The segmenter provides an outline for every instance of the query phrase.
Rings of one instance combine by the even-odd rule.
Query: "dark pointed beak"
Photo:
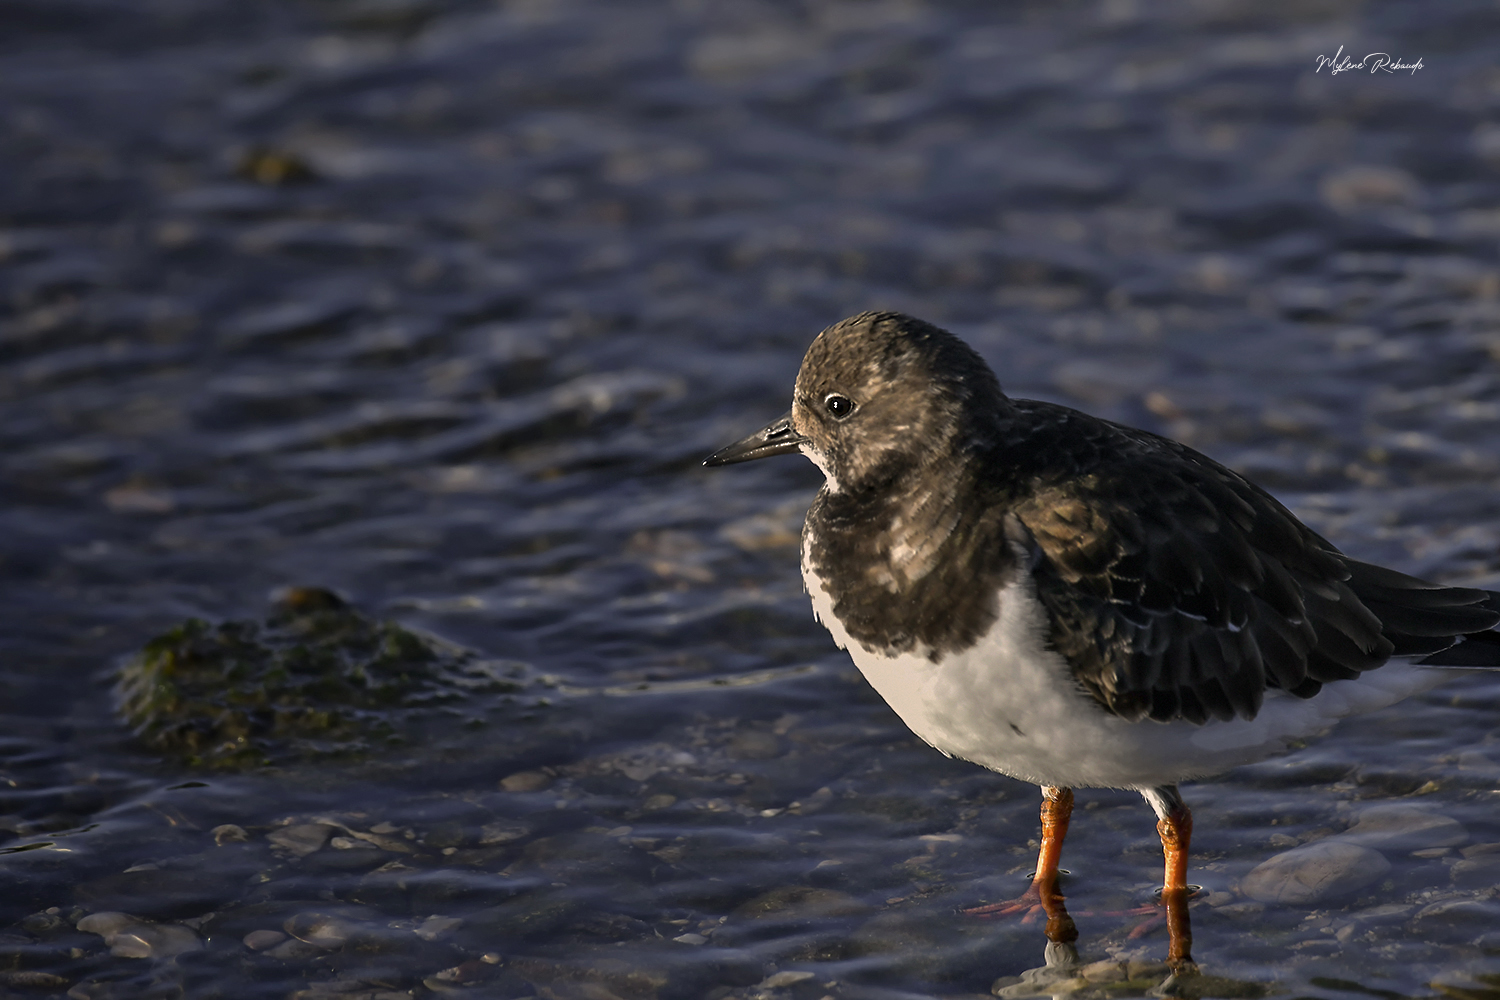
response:
[[[797,452],[806,439],[795,431],[792,424],[792,413],[790,409],[786,414],[750,435],[717,451],[703,462],[704,466],[719,466],[738,463],[771,456]]]

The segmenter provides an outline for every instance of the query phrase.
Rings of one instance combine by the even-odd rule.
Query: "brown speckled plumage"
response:
[[[934,326],[894,313],[866,313],[832,327],[813,342],[797,381],[792,423],[817,449],[832,479],[809,511],[805,541],[809,561],[828,584],[835,613],[854,639],[878,649],[921,652],[933,660],[973,644],[995,619],[997,595],[1009,573],[1030,572],[1051,622],[1050,645],[1065,657],[1078,684],[1101,708],[1126,719],[1253,719],[1269,687],[1310,698],[1326,683],[1379,667],[1394,654],[1432,654],[1497,623],[1493,596],[1484,591],[1439,586],[1349,558],[1304,525],[1263,489],[1184,445],[1054,404],[1005,398],[987,364],[963,342]],[[820,405],[830,392],[855,401],[854,415],[838,421]]]

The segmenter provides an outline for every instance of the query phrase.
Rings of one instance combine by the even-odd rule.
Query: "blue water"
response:
[[[1035,857],[1036,790],[942,757],[913,740],[811,618],[797,570],[796,531],[819,476],[795,459],[703,471],[701,457],[784,410],[801,353],[818,329],[863,308],[898,308],[949,327],[977,346],[1012,394],[1057,400],[1185,440],[1263,483],[1347,552],[1437,579],[1500,586],[1500,262],[1500,95],[1492,4],[1085,3],[310,0],[11,1],[0,11],[0,737],[0,996],[470,996],[643,1000],[983,995],[1044,964],[1040,925],[966,919],[958,909],[1018,893]],[[1184,788],[1196,812],[1194,954],[1216,989],[1290,996],[1493,995],[1500,931],[1495,682],[1478,678],[1348,725],[1309,751]],[[148,638],[184,618],[259,618],[278,586],[329,585],[366,610],[524,667],[536,717],[522,725],[496,694],[432,712],[399,748],[242,774],[202,773],[142,749],[112,717],[109,670]],[[1161,961],[1164,931],[1131,937],[1160,870],[1152,816],[1131,793],[1081,792],[1064,861],[1082,963]],[[1304,903],[1256,901],[1240,882],[1271,856],[1345,832],[1365,809],[1394,803],[1427,811],[1437,832],[1377,849],[1390,871],[1344,894]],[[1416,73],[1314,72],[1339,46],[1424,61]],[[1081,995],[1140,994],[1096,968]],[[116,939],[76,926],[96,913],[124,913]],[[283,935],[257,952],[246,935]]]

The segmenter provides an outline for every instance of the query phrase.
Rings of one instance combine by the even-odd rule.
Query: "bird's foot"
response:
[[[1190,958],[1169,964],[1170,972],[1166,980],[1148,992],[1148,996],[1163,998],[1183,998],[1199,996],[1198,991],[1194,989],[1191,980],[1201,975],[1199,968]]]
[[[1022,923],[1029,923],[1037,919],[1037,914],[1046,911],[1040,893],[1034,886],[1020,897],[1013,899],[965,909],[960,912],[964,915],[988,919],[998,919],[1023,914]]]
[[[1063,898],[1058,890],[1059,876],[1071,873],[1064,869],[1057,869],[1050,877],[1036,878],[1035,871],[1028,877],[1032,879],[1025,893],[1018,898],[965,909],[960,912],[967,916],[995,919],[1024,914],[1022,922],[1029,923],[1036,919],[1038,914],[1064,909]]]

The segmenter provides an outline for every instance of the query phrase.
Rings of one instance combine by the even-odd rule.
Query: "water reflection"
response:
[[[1168,949],[1164,960],[1140,956],[1089,961],[1081,957],[1080,932],[1067,907],[1056,878],[1037,889],[1037,907],[1021,918],[1023,924],[1034,922],[1037,912],[1045,913],[1043,964],[992,984],[993,995],[1016,1000],[1041,996],[1084,998],[1104,996],[1127,996],[1253,998],[1267,994],[1271,984],[1225,978],[1203,970],[1190,957],[1192,939],[1189,892],[1168,893],[1150,905],[1124,911],[1084,911],[1080,918],[1143,917],[1122,936],[1125,943],[1141,939],[1166,926],[1168,933]]]

